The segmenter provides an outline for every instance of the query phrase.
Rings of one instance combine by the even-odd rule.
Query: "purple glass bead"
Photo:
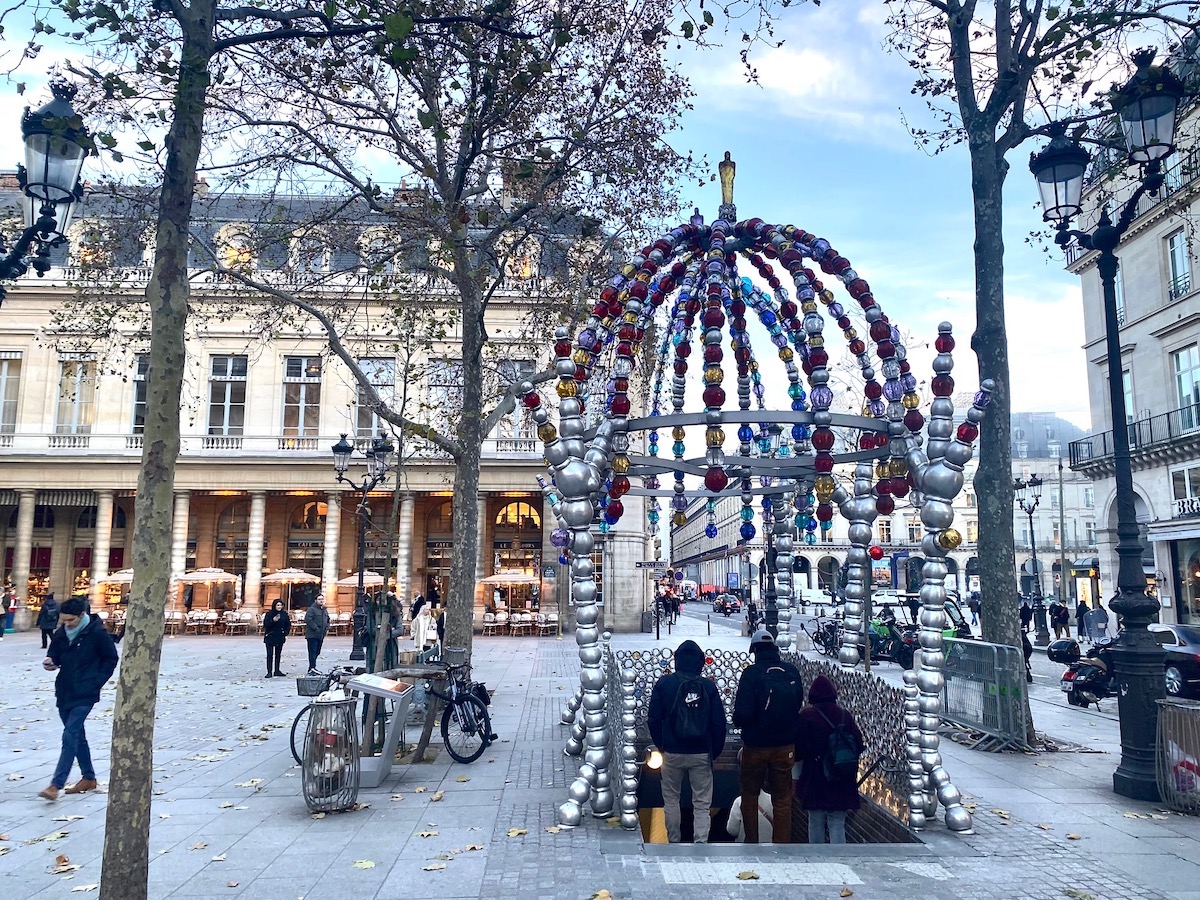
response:
[[[688,503],[687,497],[681,494],[677,494],[672,497],[671,504],[672,509],[679,511],[686,511]]]
[[[810,402],[814,410],[827,410],[833,402],[833,392],[827,385],[821,384],[812,388],[810,395]]]
[[[788,343],[787,336],[782,333],[772,334],[771,339],[772,343],[778,348],[782,348],[786,347]]]
[[[870,414],[874,417],[879,418],[883,417],[886,411],[886,403],[882,400],[877,399],[869,402],[869,408]]]
[[[743,331],[733,335],[738,347],[749,347],[751,340],[747,332]]]
[[[903,388],[901,384],[898,380],[889,380],[884,383],[883,390],[884,396],[889,400],[898,401],[903,397]]]
[[[656,490],[659,486],[659,481],[657,476],[650,475],[652,476],[646,476],[643,480],[644,488],[651,490]]]
[[[989,392],[982,391],[978,391],[974,394],[973,401],[973,405],[981,409],[985,408],[991,403],[991,396]]]
[[[898,344],[902,343],[902,338],[898,328],[893,325],[890,332],[890,338],[892,342]]]
[[[569,544],[570,538],[570,533],[565,529],[561,528],[557,528],[552,531],[551,538],[552,545],[558,548],[564,548]]]
[[[828,306],[828,311],[830,316],[835,319],[842,317],[844,313],[844,309],[842,305],[835,301]]]
[[[595,332],[590,329],[586,329],[579,334],[578,343],[581,348],[590,351],[597,348],[597,336]]]
[[[752,389],[755,397],[761,400],[765,395],[765,388],[761,382],[753,385]]]
[[[917,378],[911,374],[907,374],[902,376],[900,383],[905,392],[912,392],[916,390],[917,386]]]

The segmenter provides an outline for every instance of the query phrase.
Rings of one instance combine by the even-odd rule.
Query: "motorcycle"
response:
[[[1115,696],[1117,686],[1113,675],[1112,656],[1115,637],[1095,643],[1081,657],[1078,643],[1070,638],[1052,642],[1047,649],[1048,658],[1052,661],[1067,664],[1068,668],[1061,677],[1060,688],[1067,696],[1068,704],[1085,708],[1094,702],[1098,709],[1100,701]]]
[[[882,615],[872,620],[869,631],[870,643],[870,653],[872,660],[895,662],[903,668],[912,668],[915,652],[919,645],[918,631],[915,627],[907,626],[901,628],[894,615]]]

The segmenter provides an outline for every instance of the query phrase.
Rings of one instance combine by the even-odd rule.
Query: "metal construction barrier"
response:
[[[1156,746],[1156,770],[1158,787],[1163,803],[1172,810],[1195,814],[1200,813],[1200,702],[1160,698]]]
[[[962,640],[946,638],[945,642],[944,703],[942,718],[946,721],[972,729],[984,734],[972,748],[993,750],[1012,749],[1028,749],[1025,693],[1026,669],[1022,651],[1016,647],[973,640]]]

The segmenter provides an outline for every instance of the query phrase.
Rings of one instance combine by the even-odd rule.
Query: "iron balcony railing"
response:
[[[1161,415],[1143,418],[1130,422],[1127,427],[1131,454],[1187,439],[1200,440],[1200,403],[1186,406]],[[1115,431],[1109,430],[1070,443],[1070,465],[1074,469],[1111,458],[1114,452],[1113,440]]]

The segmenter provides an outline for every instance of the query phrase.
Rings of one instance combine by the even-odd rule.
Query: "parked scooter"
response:
[[[1060,687],[1067,695],[1068,704],[1075,706],[1086,707],[1093,703],[1099,708],[1100,701],[1116,695],[1116,683],[1113,672],[1112,658],[1113,648],[1116,638],[1112,637],[1092,645],[1081,658],[1079,644],[1070,638],[1052,642],[1047,649],[1048,658],[1052,661],[1067,664],[1068,668],[1061,678]]]
[[[870,641],[870,653],[872,660],[889,661],[895,662],[903,668],[908,669],[912,667],[915,651],[919,645],[918,632],[916,628],[909,626],[901,627],[890,606],[885,606],[879,617],[872,620],[869,631]]]

